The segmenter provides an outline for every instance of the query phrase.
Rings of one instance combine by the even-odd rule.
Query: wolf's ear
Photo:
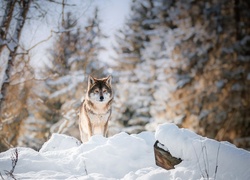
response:
[[[88,87],[89,87],[95,83],[95,79],[90,75],[89,74],[88,81]]]
[[[106,82],[110,87],[111,85],[112,78],[110,74],[106,79]]]

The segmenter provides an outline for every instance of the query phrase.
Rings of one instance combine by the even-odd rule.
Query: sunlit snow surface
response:
[[[158,127],[155,134],[148,132],[144,132],[137,135],[129,135],[125,133],[120,133],[109,138],[105,138],[101,136],[93,136],[89,142],[83,144],[75,138],[60,134],[53,134],[51,138],[44,144],[40,151],[36,151],[32,149],[19,147],[18,150],[19,153],[17,165],[13,174],[18,179],[153,179],[204,179],[208,178],[215,179],[250,179],[250,152],[237,148],[228,143],[220,142],[199,136],[191,131],[179,128],[173,124],[165,124]],[[167,171],[155,165],[153,146],[157,138],[170,152],[174,156],[181,158],[183,161],[172,170]],[[7,179],[7,177],[4,170],[11,171],[11,158],[14,148],[0,154],[0,171],[3,177]]]

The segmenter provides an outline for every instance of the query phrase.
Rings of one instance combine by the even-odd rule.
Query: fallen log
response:
[[[170,153],[169,151],[165,150],[164,145],[162,144],[158,141],[156,141],[154,145],[154,149],[156,165],[161,167],[167,170],[174,169],[174,166],[182,162],[183,161],[179,158],[173,157]]]

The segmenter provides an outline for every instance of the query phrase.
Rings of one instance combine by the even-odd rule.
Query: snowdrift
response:
[[[83,144],[75,138],[60,134],[53,134],[51,138],[47,141],[39,151],[28,148],[18,147],[18,159],[13,174],[17,179],[153,179],[204,179],[208,178],[217,179],[250,179],[250,152],[238,148],[227,142],[218,142],[214,140],[202,137],[186,129],[180,129],[173,124],[163,124],[157,128],[155,135],[150,132],[145,132],[135,135],[129,135],[125,133],[120,133],[109,138],[105,138],[101,136],[95,136],[91,138],[89,142]],[[161,143],[161,147],[168,151],[174,156],[184,160],[172,170],[165,170],[155,165],[155,160],[153,146],[157,139]],[[12,161],[14,149],[11,149],[0,154],[0,172],[4,180],[8,178],[6,171],[11,171],[12,167]]]

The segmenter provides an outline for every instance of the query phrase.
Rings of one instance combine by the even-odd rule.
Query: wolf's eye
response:
[[[97,89],[93,92],[95,93],[99,93],[99,90]]]
[[[103,89],[103,93],[106,93],[108,91],[105,89]]]

